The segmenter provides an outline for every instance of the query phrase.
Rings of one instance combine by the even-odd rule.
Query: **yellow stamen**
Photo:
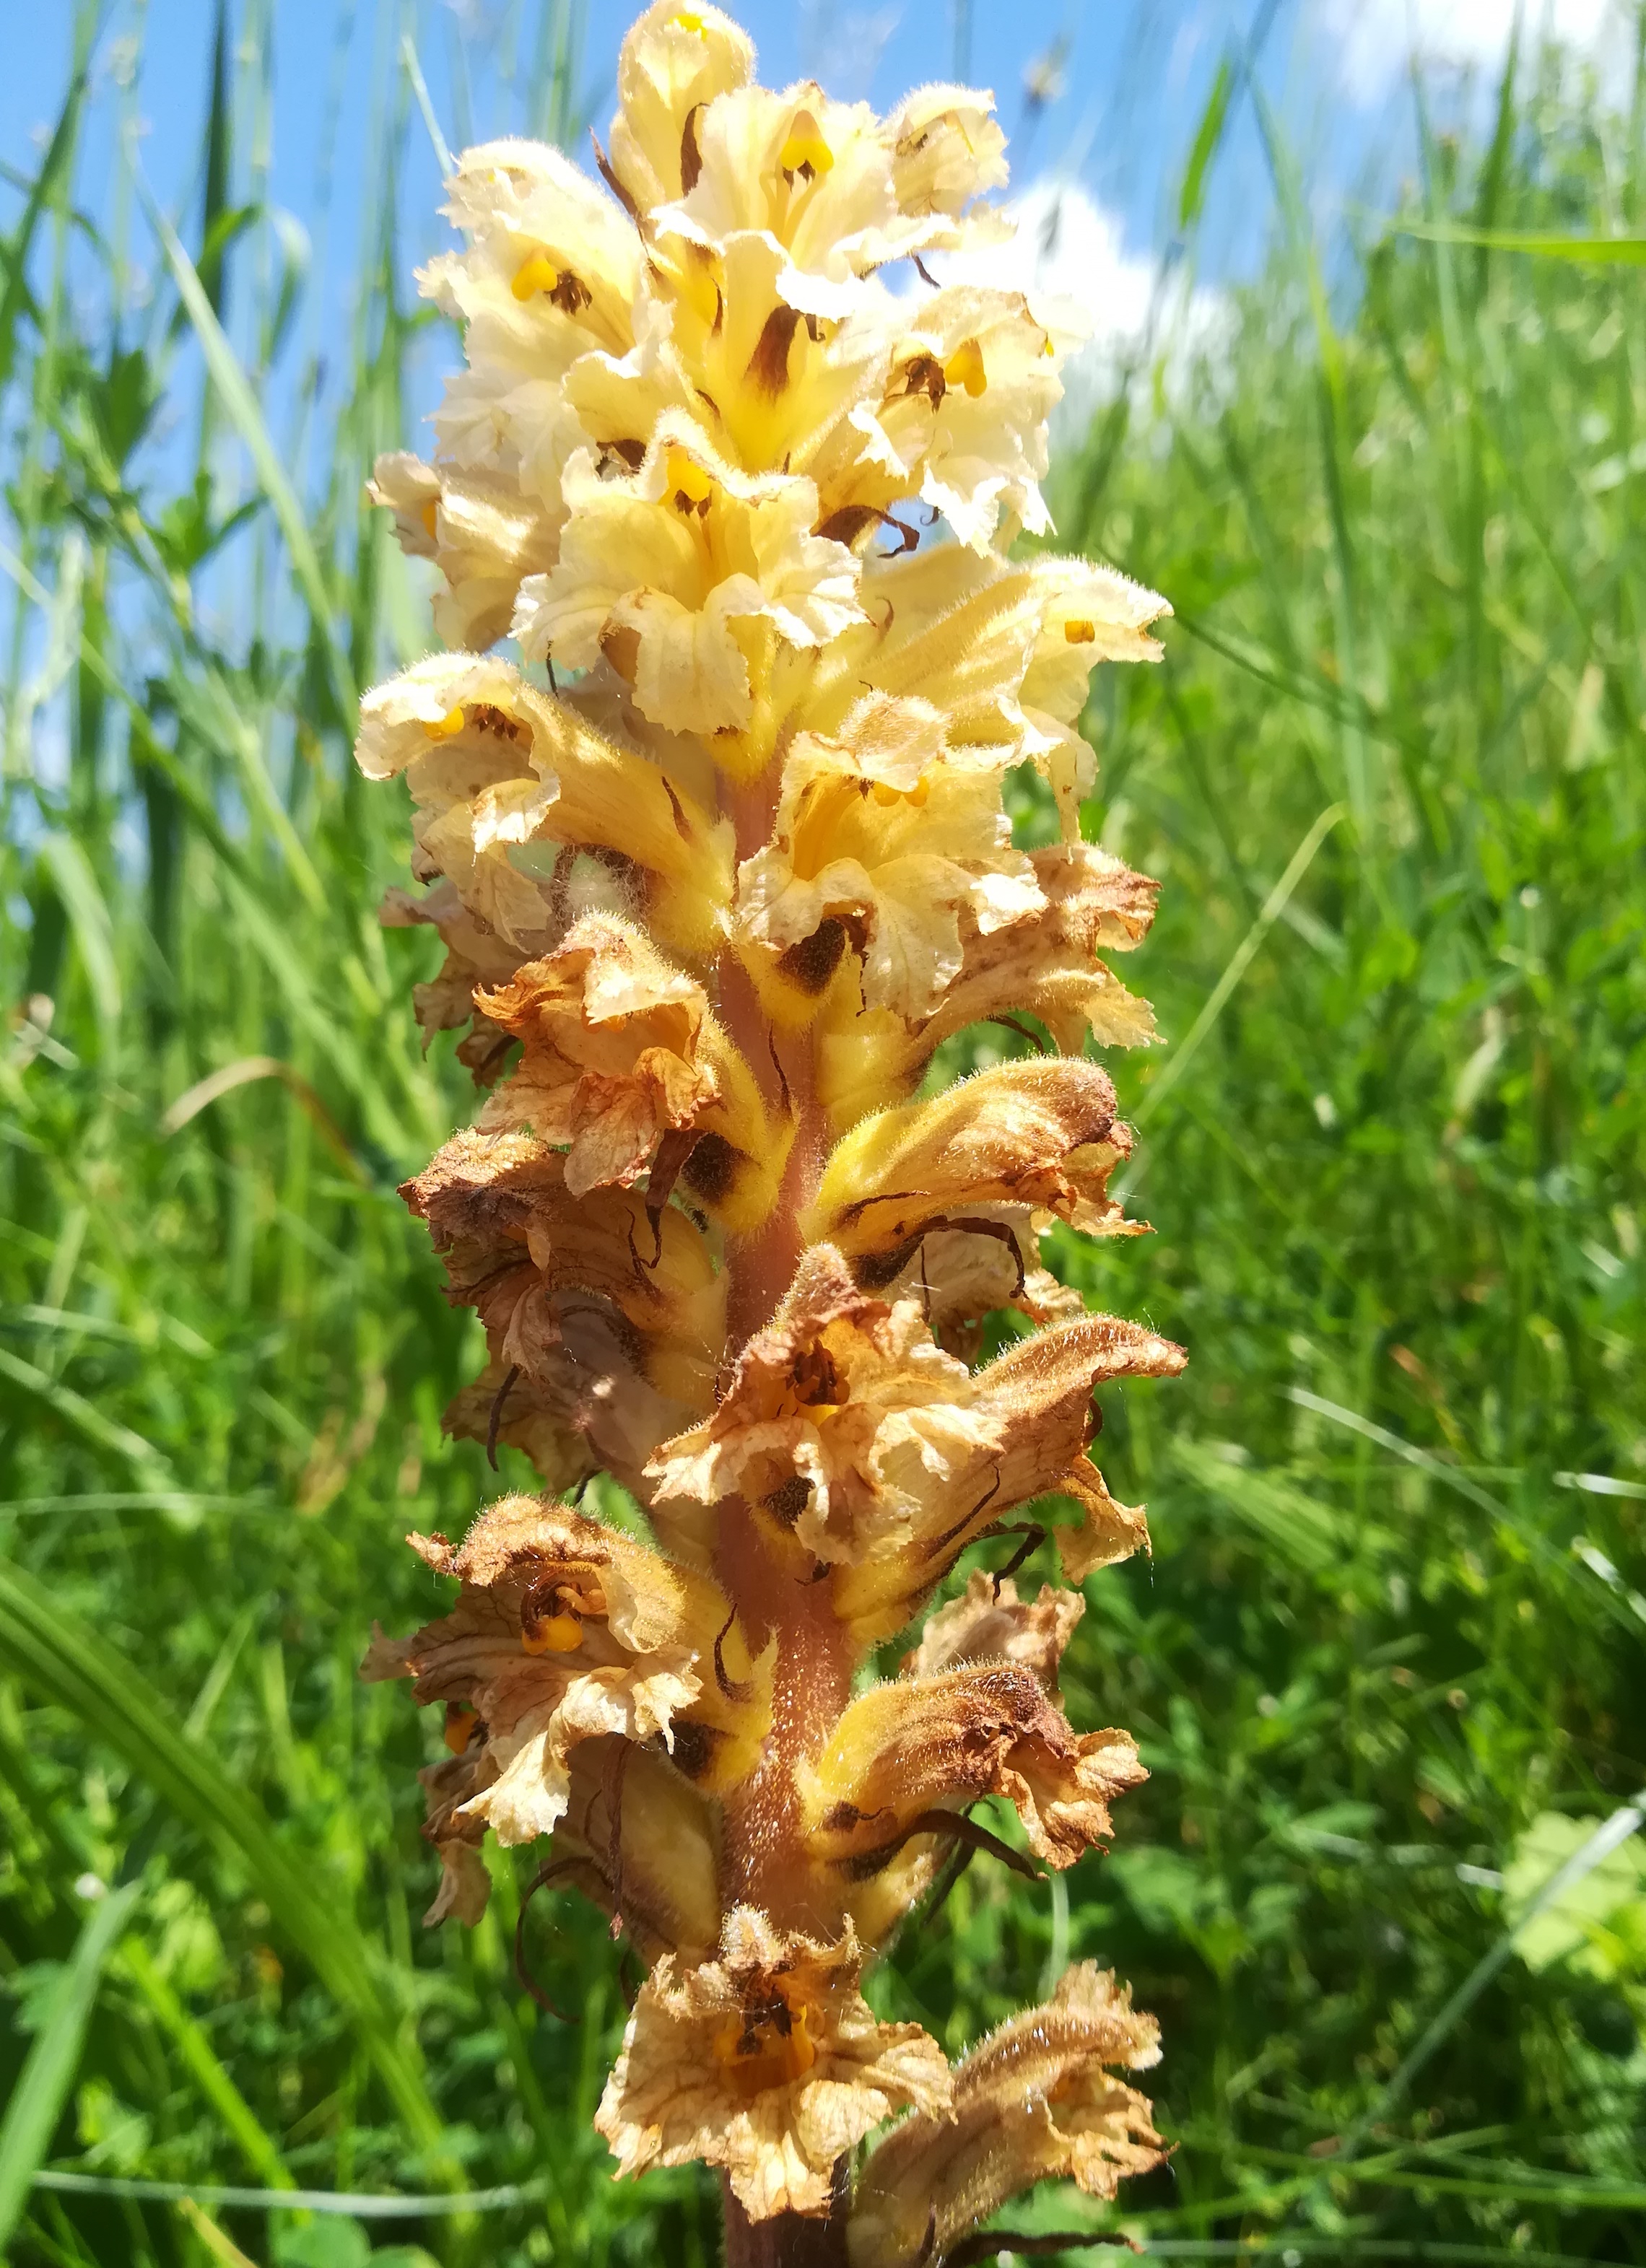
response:
[[[943,375],[949,387],[963,387],[965,393],[975,399],[985,391],[986,379],[982,350],[976,337],[963,342],[943,365]]]
[[[576,1650],[582,1642],[582,1624],[574,1614],[563,1613],[522,1626],[522,1649],[528,1654],[538,1655],[545,1653],[567,1653]]]
[[[900,790],[883,782],[875,782],[872,792],[874,800],[880,807],[888,808],[904,801],[916,809],[923,809],[928,802],[931,791],[930,782],[923,776],[911,790]]]
[[[704,22],[700,16],[692,11],[683,10],[676,12],[670,19],[671,25],[700,36],[704,33]]]
[[[779,156],[779,168],[789,175],[803,173],[810,179],[825,174],[833,168],[834,156],[823,136],[817,121],[808,110],[797,111]]]
[[[1096,639],[1095,623],[1089,620],[1074,618],[1065,621],[1064,632],[1066,641],[1072,645],[1094,643]]]
[[[463,729],[466,719],[462,704],[457,704],[448,711],[443,718],[438,720],[424,720],[424,731],[431,739],[439,740],[453,737]]]
[[[559,285],[560,275],[545,253],[540,250],[530,254],[515,273],[510,287],[515,300],[524,303],[539,292],[553,292]]]
[[[678,507],[685,512],[705,505],[713,492],[713,483],[712,476],[683,451],[675,448],[670,450],[668,475],[668,492]]]
[[[476,1720],[476,1711],[469,1704],[447,1703],[446,1712],[443,1738],[445,1746],[454,1756],[460,1756],[467,1750]]]
[[[422,523],[430,539],[435,540],[437,533],[437,514],[439,504],[439,498],[429,498],[421,505],[420,515]]]

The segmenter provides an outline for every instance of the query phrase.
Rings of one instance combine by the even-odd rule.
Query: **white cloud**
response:
[[[1185,269],[1168,272],[1155,255],[1127,248],[1118,218],[1076,183],[1045,176],[1030,185],[1008,207],[1019,227],[1013,242],[965,258],[963,280],[1074,301],[1090,328],[1090,341],[1065,370],[1066,405],[1060,417],[1084,422],[1132,367],[1164,359],[1169,384],[1180,379],[1194,360],[1214,351],[1229,332],[1229,313],[1222,294],[1191,284]],[[963,279],[963,262],[946,261],[944,281]]]
[[[1369,107],[1379,100],[1402,72],[1413,52],[1425,60],[1495,66],[1502,62],[1514,18],[1513,0],[1326,0],[1320,17],[1325,38],[1336,50],[1340,83],[1352,99]],[[1616,0],[1526,0],[1522,11],[1523,46],[1536,46],[1545,36],[1590,54],[1605,46],[1620,28],[1620,11]]]

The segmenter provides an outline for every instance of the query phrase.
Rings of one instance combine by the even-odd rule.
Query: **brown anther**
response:
[[[794,1474],[759,1498],[762,1507],[785,1529],[793,1530],[810,1500],[812,1491],[811,1484],[803,1475]]]
[[[793,335],[801,320],[799,311],[780,303],[768,313],[746,371],[747,379],[757,391],[775,401],[788,385],[788,360]]]
[[[642,217],[636,202],[616,175],[594,129],[590,127],[589,135],[598,171],[603,181],[639,230]]]
[[[814,998],[826,990],[847,947],[845,925],[835,917],[827,917],[809,936],[787,948],[780,956],[777,965],[779,975],[803,993]]]
[[[698,133],[698,122],[705,105],[700,102],[689,111],[683,126],[680,160],[680,166],[683,194],[689,195],[695,187],[701,173],[702,160]]]
[[[925,392],[934,409],[940,405],[947,390],[947,382],[942,364],[931,354],[921,354],[912,358],[904,368],[905,396]]]

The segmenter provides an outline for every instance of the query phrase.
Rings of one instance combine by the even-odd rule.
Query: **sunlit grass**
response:
[[[1229,369],[1164,423],[1114,416],[1055,475],[1061,540],[1119,559],[1174,600],[1166,667],[1104,680],[1092,720],[1103,771],[1088,829],[1164,881],[1160,924],[1130,971],[1178,1048],[1114,1066],[1142,1137],[1131,1199],[1157,1233],[1108,1252],[1058,1241],[1069,1279],[1191,1345],[1188,1380],[1107,1403],[1109,1477],[1152,1507],[1155,1559],[1095,1579],[1066,1683],[1075,1722],[1133,1726],[1155,1777],[1061,1900],[977,1865],[883,1987],[955,2047],[1022,2001],[1066,1955],[1112,1962],[1163,2020],[1158,2097],[1178,2154],[1126,2208],[1162,2246],[1263,2242],[1310,2258],[1646,2258],[1646,1977],[1638,1965],[1506,1964],[1397,2093],[1390,2082],[1506,1925],[1496,1875],[1538,1813],[1602,1819],[1646,1780],[1641,1218],[1646,1050],[1642,488],[1646,471],[1646,344],[1638,273],[1380,234],[1348,328],[1332,329],[1298,223],[1239,309]],[[418,597],[358,496],[373,453],[407,439],[408,281],[390,198],[363,254],[355,364],[334,430],[258,436],[270,388],[216,334],[224,269],[254,290],[255,231],[186,231],[151,309],[123,308],[112,264],[95,321],[69,285],[79,115],[73,98],[5,251],[6,562],[18,610],[1,638],[7,1030],[0,1059],[0,2095],[59,2045],[61,2118],[36,2145],[7,2117],[0,2173],[41,2161],[105,2188],[22,2191],[15,2257],[55,2264],[210,2257],[200,2221],[110,2182],[525,2195],[370,2231],[451,2260],[712,2260],[712,2201],[689,2174],[620,2191],[587,2122],[624,2014],[616,1952],[594,1912],[540,1898],[528,1927],[535,1970],[582,2025],[557,2027],[513,1982],[513,1873],[476,1933],[418,1931],[432,1881],[413,1774],[432,1738],[397,1690],[356,1682],[372,1619],[409,1628],[430,1597],[407,1528],[459,1529],[498,1482],[439,1418],[470,1362],[395,1185],[470,1106],[444,1048],[420,1057],[408,999],[432,940],[374,919],[405,848],[393,799],[357,794],[346,755],[353,692],[422,631]],[[1642,228],[1638,138],[1532,70],[1480,150],[1436,143],[1415,222],[1608,235]],[[211,2208],[253,2257],[354,2268],[366,2224]],[[203,338],[216,380],[196,463],[151,438],[157,413],[196,418]],[[97,1883],[138,1888],[100,1943]]]

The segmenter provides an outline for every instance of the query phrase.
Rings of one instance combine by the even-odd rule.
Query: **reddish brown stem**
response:
[[[825,2218],[785,2213],[751,2223],[727,2187],[724,2186],[726,2268],[846,2268],[848,2258],[845,2233],[847,2192],[845,2179],[837,2177],[835,2207]]]
[[[802,1849],[794,1767],[816,1751],[850,1696],[850,1643],[832,1611],[830,1590],[801,1581],[790,1557],[740,1498],[727,1498],[719,1507],[718,1571],[754,1648],[777,1639],[772,1727],[759,1766],[727,1804],[724,1859],[726,1896],[758,1904],[781,1928],[834,1928],[838,1917],[812,1911],[818,1887]],[[827,1129],[816,1093],[809,1035],[778,1040],[735,952],[727,951],[719,964],[719,1007],[722,1022],[766,1094],[771,1110],[792,1112],[796,1130],[779,1196],[767,1221],[728,1251],[728,1366],[752,1336],[767,1324],[791,1282],[803,1247],[797,1218],[815,1193],[827,1152]],[[771,832],[780,770],[775,763],[756,782],[723,784],[722,806],[734,821],[739,861],[763,848]]]

